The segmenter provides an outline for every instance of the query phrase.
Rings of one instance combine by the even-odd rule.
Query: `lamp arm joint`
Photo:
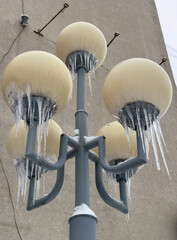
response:
[[[71,159],[71,158],[75,157],[76,153],[76,150],[74,149],[70,149],[69,151],[68,149],[67,155],[67,159],[65,160]]]
[[[98,155],[94,152],[90,150],[88,153],[88,156],[91,161],[95,163],[98,163],[99,161]]]
[[[26,154],[26,157],[30,159],[32,161],[38,165],[47,169],[48,170],[57,170],[63,167],[67,159],[67,154],[68,154],[67,150],[68,142],[68,136],[64,134],[61,135],[60,146],[60,150],[58,160],[56,163],[52,163],[48,161],[44,158],[40,156],[39,157],[36,153],[32,153]]]
[[[84,148],[88,150],[90,150],[98,146],[99,137],[97,136],[91,136],[87,137],[89,136],[84,136],[84,142],[85,140]]]
[[[72,148],[76,150],[78,149],[80,145],[79,142],[79,136],[71,137],[72,136],[67,136],[68,140],[68,145]]]

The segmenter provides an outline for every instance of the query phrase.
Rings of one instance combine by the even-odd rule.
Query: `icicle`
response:
[[[117,183],[115,175],[113,175],[113,190],[115,194],[115,197],[118,197],[118,183]]]
[[[28,100],[28,119],[31,113],[31,89],[29,85],[27,85],[26,90],[26,92]]]
[[[21,196],[24,196],[24,175],[19,176],[21,177],[21,186],[22,184],[21,189]]]
[[[92,70],[93,79],[95,79],[95,65],[93,63],[91,68]]]
[[[33,126],[34,116],[34,112],[35,108],[32,106],[34,106],[34,102],[31,102],[30,111],[29,109],[30,114],[29,117],[29,121],[30,123],[29,124],[31,128]]]
[[[118,121],[119,121],[119,117],[115,115],[111,115]]]
[[[32,162],[31,167],[31,178],[33,176],[34,166],[34,162]]]
[[[150,128],[149,129],[150,123],[148,117],[147,109],[145,108],[143,108],[144,118],[145,116],[146,129],[147,127],[146,133],[148,141],[149,143],[151,141],[151,137]]]
[[[108,178],[111,192],[112,193],[114,197],[118,197],[118,187],[117,189],[118,184],[116,180],[115,175],[110,173],[107,173]]]
[[[132,179],[128,178],[128,183],[127,181],[128,185],[128,196],[131,201],[131,180]]]
[[[36,188],[36,198],[39,198],[40,184],[40,177],[41,171],[41,167],[38,167],[37,173],[37,177]]]
[[[42,176],[43,190],[43,197],[45,194],[45,169],[43,169]]]
[[[166,152],[168,152],[166,143],[165,142],[160,124],[160,119],[158,114],[158,110],[151,105],[152,104],[137,102],[139,103],[137,103],[131,106],[133,107],[127,105],[123,110],[119,111],[120,119],[116,116],[113,117],[115,117],[120,121],[125,129],[126,135],[129,141],[128,126],[130,126],[130,128],[135,128],[134,126],[138,127],[138,136],[141,138],[142,142],[143,151],[145,152],[146,147],[146,143],[145,139],[143,135],[145,131],[146,136],[148,140],[148,142],[151,142],[153,149],[157,167],[158,170],[160,170],[160,164],[157,147],[159,146],[159,148],[167,173],[170,179],[170,174],[168,168],[163,147],[165,146],[166,150]],[[136,122],[134,122],[134,117],[136,114]],[[144,129],[145,126],[146,130],[146,132]]]
[[[40,155],[41,155],[41,149],[42,133],[42,101],[41,99],[37,99],[38,109],[39,118],[39,122],[37,132],[37,154]]]
[[[130,219],[130,214],[128,212],[126,215],[126,220],[128,224]]]
[[[75,64],[71,59],[70,57],[69,60],[69,64],[70,72],[72,80],[76,79],[75,78],[75,75],[74,66],[75,68],[74,64]]]
[[[18,107],[18,112],[20,117],[22,117],[23,107],[22,101],[23,99],[23,92],[21,91],[19,91],[18,95],[17,93]]]
[[[27,186],[28,174],[29,160],[27,157],[26,161],[26,165],[25,178],[25,183],[24,196],[24,201],[26,197]]]
[[[110,173],[105,172],[107,173],[107,174],[110,187],[111,193],[112,191],[112,174]]]
[[[151,123],[150,127],[151,139],[153,148],[156,161],[157,169],[160,170],[160,166],[158,154],[157,149],[156,141],[155,140],[153,128],[152,121],[152,117],[150,113],[149,114],[149,115],[150,125]]]
[[[130,144],[130,138],[128,128],[126,121],[126,117],[124,115],[123,118],[123,128],[124,126],[126,136],[129,144]]]
[[[135,129],[135,125],[133,116],[129,109],[127,107],[126,111],[131,121],[132,128]]]
[[[18,206],[20,193],[21,183],[21,179],[18,173],[18,186],[17,199],[17,208]]]
[[[12,111],[15,116],[16,122],[16,132],[17,132],[19,124],[20,119],[19,112],[19,100],[20,94],[19,96],[20,90],[12,81],[12,83],[8,85],[6,92],[6,96],[8,100],[8,102],[11,107]]]
[[[31,90],[30,85],[27,85],[25,91],[27,92],[25,93],[15,84],[13,83],[8,86],[6,93],[8,101],[15,116],[16,120],[16,127],[17,125],[16,131],[18,130],[19,124],[22,117],[26,123],[27,118],[29,121],[30,127],[32,127],[34,122],[34,118],[36,107],[38,107],[38,114],[39,122],[37,132],[37,155],[46,157],[46,138],[48,134],[48,121],[52,116],[55,110],[54,104],[50,99],[38,98],[34,102],[35,98],[31,96]],[[18,191],[17,200],[18,202],[20,194],[22,195],[25,200],[26,195],[27,181],[29,168],[28,170],[28,165],[29,159],[23,160],[25,159],[21,160],[16,162],[16,166],[18,174],[18,183],[19,187]],[[35,189],[33,198],[33,202],[35,200],[36,196],[38,196],[40,192],[40,187],[41,167],[36,167],[38,166],[33,163],[32,162],[30,172],[31,170],[31,176],[35,174]],[[57,156],[52,155],[47,157],[49,161],[57,161]],[[76,64],[76,59],[73,61],[71,61],[71,68],[74,71]],[[28,96],[27,97],[27,101],[28,107],[23,103],[24,95]],[[41,147],[42,141],[42,134],[44,134],[44,148]],[[43,192],[45,192],[45,181],[45,177],[43,177]],[[27,124],[26,127],[26,137],[27,135]],[[43,174],[45,176],[45,170]],[[26,160],[26,165],[24,164]],[[83,59],[80,60],[83,61]]]
[[[44,158],[46,155],[46,139],[48,135],[48,121],[47,121],[45,122],[44,123],[43,127],[44,135],[43,133],[44,141],[44,153],[43,151]]]
[[[20,194],[21,192],[21,197],[22,195],[25,199],[26,191],[26,187],[27,183],[26,178],[26,171],[25,167],[26,169],[25,162],[27,160],[23,159],[16,159],[14,162],[14,164],[16,168],[18,176],[18,185],[17,200],[17,207],[18,205]]]
[[[89,65],[90,71],[88,73],[88,77],[89,83],[90,93],[92,97],[92,78],[95,79],[95,68],[93,62],[90,61],[90,55],[88,61],[90,62],[87,62],[91,64],[89,64],[90,66]]]
[[[164,153],[162,144],[161,137],[159,134],[157,126],[155,121],[154,120],[153,124],[156,136],[160,150],[162,157],[166,170],[169,177],[170,180],[171,178],[167,164]]]
[[[16,119],[16,133],[17,133],[19,126],[20,121],[22,117],[23,111],[23,92],[19,90],[17,94],[17,105],[15,106],[16,108],[16,117],[15,115]]]
[[[167,152],[168,152],[167,146],[164,138],[160,123],[160,119],[158,117],[155,121],[157,126],[157,129],[159,133],[165,147]]]
[[[91,97],[92,95],[92,84],[91,81],[92,83],[91,77],[92,79],[92,74],[90,70],[88,73],[89,86],[90,90]]]

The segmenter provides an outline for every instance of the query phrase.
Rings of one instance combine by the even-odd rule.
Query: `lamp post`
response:
[[[99,130],[102,136],[88,137],[85,86],[85,75],[94,71],[94,68],[98,68],[104,60],[107,48],[105,38],[98,28],[88,23],[83,22],[79,22],[70,25],[63,30],[60,34],[57,43],[57,55],[62,61],[50,54],[38,51],[34,51],[22,54],[17,57],[9,63],[2,77],[2,86],[4,98],[11,108],[17,119],[22,118],[28,126],[28,134],[25,153],[23,153],[24,157],[29,160],[25,162],[27,168],[30,181],[27,210],[31,210],[46,204],[55,198],[58,194],[62,186],[64,178],[64,165],[67,160],[75,157],[75,211],[69,220],[70,228],[69,240],[96,240],[96,227],[97,219],[95,214],[90,208],[89,181],[89,169],[88,164],[90,160],[95,163],[95,176],[97,189],[101,197],[107,204],[123,213],[128,213],[127,197],[126,190],[126,183],[129,178],[136,173],[138,167],[147,163],[147,147],[145,135],[145,131],[151,128],[155,120],[163,115],[167,110],[170,104],[172,96],[172,88],[168,76],[162,68],[157,64],[149,60],[143,59],[134,59],[125,61],[114,68],[109,74],[104,85],[104,100],[107,107],[111,114],[117,117],[128,133],[129,131],[128,127],[134,130],[133,136],[123,136],[120,126],[113,126],[112,131]],[[50,162],[41,151],[36,151],[35,148],[37,131],[41,132],[41,126],[46,122],[58,111],[62,110],[68,102],[71,95],[72,85],[72,81],[68,70],[64,63],[65,63],[71,71],[77,73],[77,110],[75,116],[75,120],[76,136],[70,137],[60,132],[61,136],[60,141],[60,149],[58,159],[55,163]],[[49,194],[39,199],[35,199],[35,183],[40,177],[43,172],[51,171],[56,169],[57,173],[56,184]],[[120,189],[120,200],[114,198],[109,195],[105,189],[102,178],[102,169],[115,177]],[[120,149],[121,143],[115,136],[121,135],[124,143]],[[109,139],[116,141],[111,144]],[[133,144],[128,144],[128,139]],[[158,86],[151,88],[153,84]],[[71,149],[67,150],[68,145]],[[116,149],[119,145],[119,151]]]

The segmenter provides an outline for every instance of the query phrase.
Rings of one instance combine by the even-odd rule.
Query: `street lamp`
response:
[[[75,157],[75,211],[69,220],[70,228],[70,240],[96,240],[96,216],[90,208],[89,183],[89,174],[88,159],[95,163],[95,173],[97,190],[104,201],[112,207],[124,213],[128,213],[126,189],[126,182],[137,170],[141,166],[147,162],[147,146],[145,138],[145,131],[152,130],[155,121],[165,114],[170,104],[172,96],[172,88],[167,73],[157,64],[147,59],[131,59],[119,64],[108,74],[104,86],[104,101],[109,111],[124,127],[126,131],[126,136],[121,134],[122,130],[119,125],[111,124],[112,130],[108,131],[108,135],[101,131],[105,136],[88,137],[85,86],[85,74],[92,72],[102,64],[106,55],[107,48],[106,41],[101,31],[93,25],[85,22],[78,22],[70,25],[61,32],[57,41],[57,54],[58,58],[48,53],[37,51],[33,51],[21,54],[12,60],[6,68],[2,78],[2,88],[4,98],[12,110],[17,120],[16,129],[20,128],[20,119],[24,120],[28,127],[28,133],[25,153],[20,154],[25,158],[25,167],[29,169],[28,174],[30,181],[27,210],[31,210],[46,204],[57,196],[62,186],[64,177],[64,167],[66,160]],[[75,115],[76,123],[76,134],[73,138],[61,133],[60,140],[60,150],[57,162],[48,161],[46,154],[42,154],[40,148],[43,125],[45,131],[48,121],[56,112],[60,112],[66,105],[71,97],[72,81],[69,71],[77,74],[77,110]],[[35,186],[42,173],[53,170],[57,170],[56,184],[50,193],[39,199],[35,198]],[[120,200],[111,197],[105,189],[102,179],[102,170],[114,175],[120,187]],[[121,135],[124,142],[120,151],[114,147],[115,142],[109,143]],[[39,147],[35,151],[36,141],[36,130]],[[110,132],[118,134],[109,138]],[[97,155],[93,150],[98,147]],[[10,144],[9,151],[14,145]],[[47,133],[50,134],[50,128]],[[121,140],[118,144],[122,144]]]

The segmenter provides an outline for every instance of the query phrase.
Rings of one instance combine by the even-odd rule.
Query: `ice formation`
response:
[[[134,114],[136,113],[136,118],[132,113],[132,109],[129,107],[125,108],[121,118],[121,122],[124,128],[125,128],[125,132],[128,140],[129,140],[128,129],[128,127],[134,129],[137,124],[139,128],[140,139],[141,137],[143,144],[143,150],[145,151],[146,146],[145,145],[145,140],[143,137],[143,133],[145,127],[145,134],[149,143],[152,145],[156,162],[157,168],[159,170],[161,169],[158,151],[159,148],[162,157],[165,168],[170,179],[171,179],[169,171],[166,160],[165,155],[168,151],[167,148],[162,131],[160,123],[160,118],[158,114],[157,115],[157,111],[154,107],[154,110],[148,106],[148,107],[142,105],[142,108],[141,106],[137,104]]]
[[[22,194],[20,195],[24,197],[24,200],[26,195],[27,181],[28,171],[28,167],[26,167],[25,159],[21,158],[23,159],[18,159],[14,161],[14,164],[16,168],[18,175],[18,184],[17,201],[17,205],[19,201],[20,192]]]
[[[76,206],[73,213],[72,218],[73,216],[82,215],[90,215],[96,218],[97,218],[97,217],[93,211],[84,203],[81,203],[81,205]]]
[[[12,82],[8,87],[6,92],[9,104],[15,117],[16,121],[16,131],[18,131],[19,123],[22,118],[26,123],[26,131],[27,133],[28,124],[31,128],[33,125],[35,117],[38,119],[37,138],[36,136],[37,142],[37,154],[44,157],[51,162],[57,162],[57,156],[53,155],[47,155],[46,150],[46,138],[48,134],[48,121],[52,116],[55,112],[56,106],[50,99],[39,97],[34,101],[34,96],[31,95],[31,90],[28,84],[26,88],[26,92],[23,92],[19,87]],[[44,196],[45,192],[45,174],[46,170],[35,164],[31,162],[23,156],[23,158],[15,159],[15,165],[17,170],[18,176],[18,184],[17,203],[19,202],[19,198],[20,194],[21,194],[25,200],[25,196],[26,198],[27,181],[29,174],[29,167],[30,165],[31,176],[35,174],[35,182],[34,199],[38,198],[40,194],[40,190],[41,180],[42,178],[43,183],[42,187]],[[38,109],[38,116],[36,116],[36,109]],[[41,142],[43,138],[43,143]]]
[[[89,85],[91,97],[92,95],[92,79],[95,79],[95,64],[96,66],[95,56],[94,54],[82,51],[80,52],[75,53],[77,54],[72,54],[68,57],[67,62],[68,67],[70,70],[71,76],[74,81],[76,75],[75,74],[77,71],[77,67],[78,61],[81,66],[87,66],[85,67],[89,69],[88,73],[86,70]]]
[[[143,132],[145,128],[145,135],[149,143],[151,143],[153,148],[155,158],[156,162],[157,168],[159,171],[161,169],[159,155],[158,151],[160,152],[166,171],[169,177],[169,179],[171,179],[170,174],[165,157],[168,152],[167,148],[162,131],[160,123],[160,118],[156,110],[151,107],[145,107],[145,105],[141,107],[137,104],[138,105],[134,108],[134,112],[132,114],[132,108],[128,107],[124,109],[124,112],[120,118],[116,116],[114,116],[115,119],[122,122],[123,128],[124,126],[126,136],[129,142],[129,134],[128,127],[129,127],[135,130],[135,126],[138,126],[139,130],[138,134],[141,139],[144,152],[146,147],[145,139],[143,136]],[[110,189],[113,195],[117,197],[118,197],[118,183],[117,183],[115,174],[107,173],[109,180],[110,185]],[[131,180],[129,175],[128,176],[127,186],[128,196],[131,201]],[[130,171],[126,173],[131,175],[133,175]]]
[[[116,198],[119,198],[119,185],[117,181],[116,180],[116,175],[111,173],[105,172],[107,173],[110,189],[111,195]]]

